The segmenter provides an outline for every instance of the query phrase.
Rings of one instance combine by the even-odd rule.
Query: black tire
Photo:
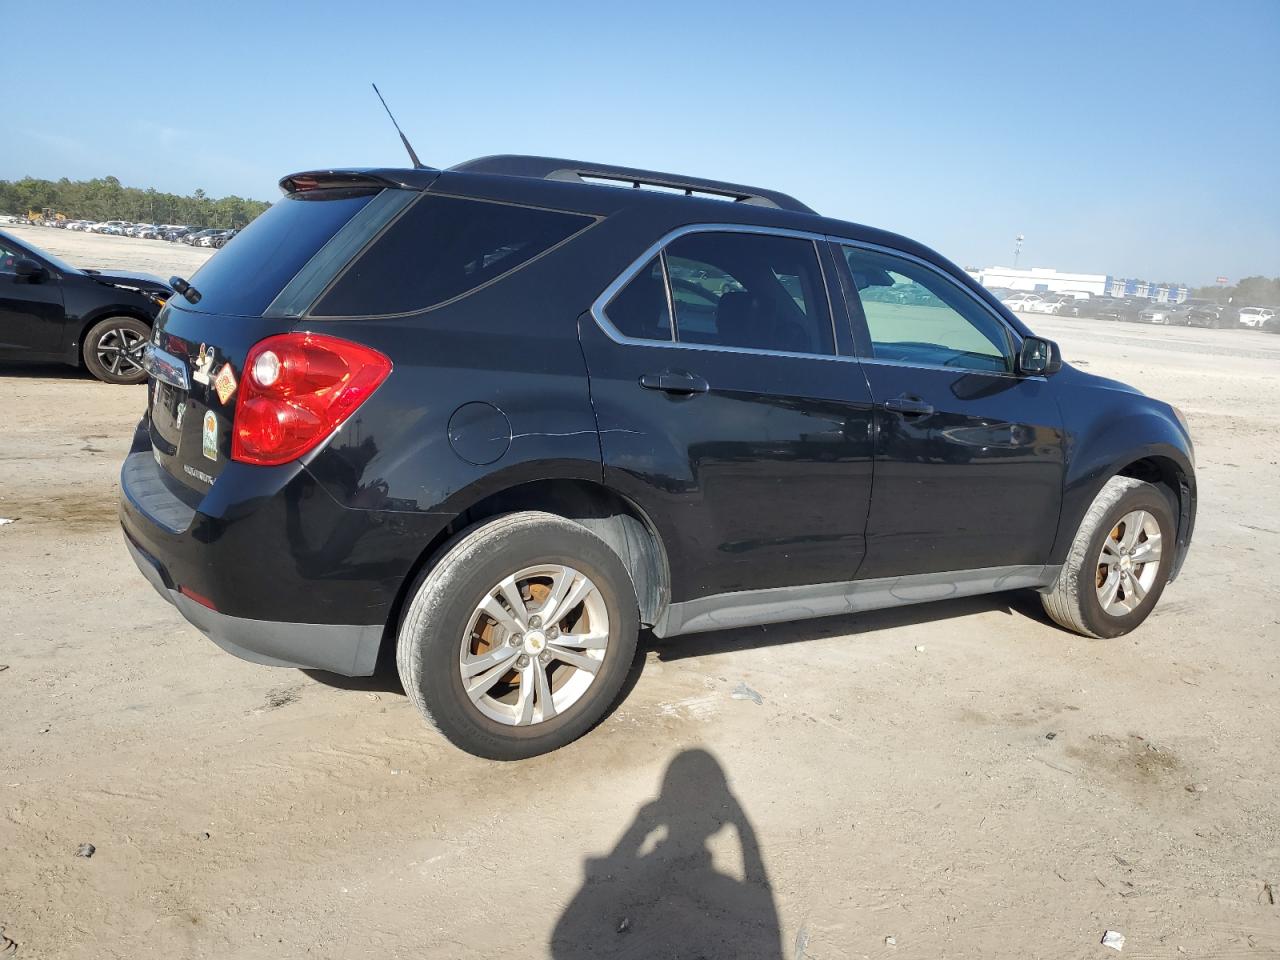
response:
[[[424,718],[460,749],[494,761],[523,759],[556,750],[584,735],[606,715],[618,696],[634,659],[639,625],[635,590],[623,563],[607,544],[578,524],[549,513],[530,511],[510,514],[480,524],[456,538],[420,578],[413,591],[397,640],[397,668],[407,694]],[[506,577],[537,564],[565,564],[587,576],[597,586],[609,617],[609,637],[600,668],[578,701],[551,719],[522,726],[507,725],[483,714],[467,695],[459,669],[459,657],[472,613],[485,595]]]
[[[1176,543],[1176,521],[1168,496],[1154,485],[1129,477],[1112,477],[1098,494],[1082,521],[1067,558],[1054,585],[1042,594],[1043,607],[1053,620],[1066,629],[1094,638],[1113,638],[1129,633],[1145,620],[1158,601],[1168,580]],[[1107,613],[1097,595],[1098,560],[1104,542],[1125,514],[1135,510],[1146,510],[1157,521],[1161,536],[1161,553],[1154,582],[1139,605],[1127,615],[1115,616]]]
[[[117,316],[106,318],[95,324],[87,334],[82,345],[82,356],[86,367],[93,376],[102,381],[114,384],[137,384],[145,381],[146,374],[141,364],[141,351],[147,342],[152,330],[147,324],[133,317]]]

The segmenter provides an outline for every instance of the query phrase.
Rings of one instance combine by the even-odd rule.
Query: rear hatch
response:
[[[150,437],[156,462],[177,481],[197,495],[207,492],[229,461],[237,396],[247,354],[254,344],[271,335],[290,331],[335,275],[363,248],[367,241],[417,197],[418,192],[346,175],[329,182],[315,177],[286,180],[294,189],[262,214],[189,278],[191,292],[173,296],[157,318],[148,352]]]

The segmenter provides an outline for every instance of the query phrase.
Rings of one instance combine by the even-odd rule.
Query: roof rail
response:
[[[465,162],[451,167],[453,171],[588,183],[611,182],[617,186],[656,187],[683,192],[690,196],[707,196],[804,213],[815,214],[814,210],[793,197],[781,192],[732,183],[599,163],[524,155],[494,155]]]

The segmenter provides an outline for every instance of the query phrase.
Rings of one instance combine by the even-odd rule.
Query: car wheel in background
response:
[[[519,512],[485,522],[458,537],[417,583],[397,637],[397,667],[407,695],[427,720],[455,745],[478,756],[502,760],[522,759],[555,750],[580,737],[600,721],[618,696],[635,654],[639,616],[634,588],[623,564],[610,547],[580,525],[546,512]]]
[[[1100,491],[1082,521],[1067,558],[1053,587],[1041,594],[1045,610],[1057,624],[1088,637],[1109,638],[1124,635],[1139,626],[1151,612],[1167,583],[1176,545],[1176,521],[1168,497],[1154,485],[1129,477],[1112,477]]]
[[[143,322],[129,316],[116,316],[101,320],[91,328],[82,345],[82,354],[86,368],[98,379],[112,384],[135,384],[145,381],[142,355],[150,334],[150,328]]]

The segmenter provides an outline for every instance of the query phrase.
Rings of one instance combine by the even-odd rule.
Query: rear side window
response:
[[[243,316],[259,316],[315,253],[379,192],[372,190],[328,190],[288,195],[274,203],[194,274],[189,280],[202,296],[197,304],[182,304],[185,310]]]
[[[796,238],[733,232],[710,232],[685,235],[666,247],[666,261],[675,313],[676,332],[679,342],[818,355],[834,355],[833,331],[821,268],[813,241]]]
[[[499,203],[427,194],[410,208],[346,271],[312,313],[318,316],[350,316],[396,314],[425,309],[462,296],[528,262],[593,223],[593,217]]]

